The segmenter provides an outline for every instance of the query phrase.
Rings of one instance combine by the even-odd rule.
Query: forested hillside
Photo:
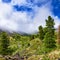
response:
[[[13,32],[15,33],[9,33],[4,31],[0,31],[0,60],[54,60],[58,59],[56,60],[60,59],[60,24],[57,28],[58,28],[56,32],[56,28],[54,26],[55,24],[54,20],[51,16],[47,16],[49,17],[44,21],[46,22],[46,26],[45,27],[41,26],[38,27],[38,31],[39,29],[38,33],[34,34],[20,34]]]

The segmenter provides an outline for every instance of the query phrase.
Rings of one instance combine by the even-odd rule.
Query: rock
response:
[[[57,59],[60,60],[60,58]]]

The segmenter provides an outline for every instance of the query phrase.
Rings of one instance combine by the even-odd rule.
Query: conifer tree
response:
[[[44,46],[47,48],[55,48],[56,47],[55,42],[55,36],[54,38],[55,34],[54,24],[55,26],[54,19],[50,16],[48,16],[48,19],[46,21],[46,26],[47,32],[45,33],[44,40]]]
[[[1,32],[3,33],[0,33],[1,34],[0,37],[0,46],[1,50],[0,48],[0,54],[4,55],[8,55],[9,53],[9,48],[8,50],[9,42],[10,44],[9,38],[6,32]]]
[[[39,37],[42,41],[44,38],[44,34],[43,27],[41,26],[39,26]]]

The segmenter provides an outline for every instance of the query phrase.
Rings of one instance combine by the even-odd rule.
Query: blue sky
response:
[[[33,33],[38,31],[38,26],[40,25],[45,26],[45,18],[46,20],[49,15],[53,17],[55,22],[55,27],[57,27],[60,23],[60,0],[0,0],[0,29],[5,30],[7,30],[11,32],[15,31],[16,32],[22,32],[29,33]]]
[[[53,10],[54,15],[59,17],[60,19],[60,0],[56,0],[52,2]]]

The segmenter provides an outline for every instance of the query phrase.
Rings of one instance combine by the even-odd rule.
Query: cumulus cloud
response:
[[[55,19],[55,23],[56,23],[55,27],[57,27],[60,21],[60,20],[57,16],[56,18],[52,12],[51,4],[51,0],[49,2],[42,5],[38,7],[37,5],[33,6],[33,4],[25,2],[27,1],[25,0],[13,0],[9,3],[3,3],[2,0],[0,0],[0,29],[9,31],[10,32],[14,32],[12,31],[17,32],[22,32],[29,33],[33,33],[38,31],[38,26],[41,25],[45,26],[45,18],[46,20],[49,15],[50,15]],[[30,12],[26,11],[28,12],[24,11],[23,12],[21,11],[16,11],[13,6],[14,5],[19,5],[19,6],[23,5],[27,5],[27,6],[32,8],[33,11]],[[47,0],[41,0],[43,1],[39,1],[41,2],[45,2]],[[37,0],[34,1],[36,2]],[[33,18],[32,19],[32,17],[33,17]]]

